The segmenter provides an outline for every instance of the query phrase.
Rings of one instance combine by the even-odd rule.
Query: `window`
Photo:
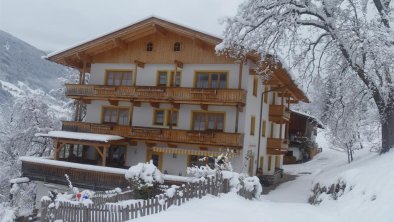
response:
[[[256,77],[254,77],[253,82],[253,96],[257,96],[258,86],[258,78]]]
[[[157,86],[167,86],[167,71],[159,71],[158,74]]]
[[[275,105],[276,103],[276,94],[274,91],[272,94],[272,104]]]
[[[59,155],[59,159],[66,159],[71,157],[73,158],[77,158],[81,159],[83,158],[83,154],[84,146],[80,144],[65,144],[61,150],[60,149]]]
[[[180,42],[175,42],[174,45],[174,51],[180,51],[181,50],[181,46]]]
[[[227,88],[227,73],[223,72],[217,72],[213,73],[207,72],[198,72],[196,73],[195,82],[195,87],[198,88]]]
[[[250,135],[255,135],[255,116],[251,116],[250,129]]]
[[[156,125],[164,125],[165,117],[165,110],[155,110],[154,113],[154,119],[153,124]]]
[[[111,70],[106,72],[106,85],[123,86],[131,86],[132,84],[132,71],[121,71]]]
[[[105,123],[109,123],[123,125],[128,125],[129,121],[129,109],[127,108],[108,107],[104,107],[103,110],[103,117],[102,122]]]
[[[171,110],[159,109],[158,109],[154,111],[154,114],[153,125],[158,125],[163,126],[165,125],[170,126],[172,120],[172,126],[177,126],[178,118],[178,111],[176,110],[172,110],[172,115],[170,118],[171,113]]]
[[[271,170],[272,156],[268,156],[268,171],[272,171]]]
[[[266,135],[266,120],[263,120],[262,123],[262,137],[265,137]]]
[[[260,168],[262,173],[263,173],[264,165],[264,156],[261,156],[260,159],[259,168]]]
[[[167,125],[177,126],[178,118],[178,111],[174,110],[172,110],[172,115],[170,118],[171,112],[171,110],[167,110],[167,117],[168,115],[167,121]]]
[[[153,43],[152,42],[148,42],[146,46],[146,51],[153,51]]]
[[[192,125],[193,123],[192,129],[194,130],[201,131],[208,130],[219,131],[223,131],[224,129],[224,113],[220,113],[200,112],[194,112],[193,115],[193,120]]]
[[[174,75],[174,71],[171,71],[171,86],[179,87],[181,84],[181,72],[179,71],[178,70],[175,76]]]
[[[267,103],[268,101],[268,90],[269,90],[267,85],[265,85],[264,88],[264,95],[263,93],[264,98],[263,96],[264,103]]]
[[[211,157],[201,156],[194,155],[190,155],[189,158],[188,163],[188,167],[197,166],[205,166],[207,165],[211,167],[212,169],[215,168],[215,158]]]
[[[270,138],[273,138],[274,130],[274,125],[275,124],[271,123],[270,134]]]
[[[282,156],[279,155],[275,156],[275,168],[278,168],[279,169],[281,165],[281,157]]]

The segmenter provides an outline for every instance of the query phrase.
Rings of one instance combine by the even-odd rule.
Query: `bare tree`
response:
[[[348,82],[334,81],[332,85],[350,93],[345,95],[355,97],[359,105],[372,101],[378,114],[381,127],[382,153],[394,147],[394,33],[392,26],[394,11],[390,0],[248,0],[240,6],[237,15],[226,20],[225,38],[222,44],[217,47],[219,52],[225,52],[233,56],[254,51],[262,55],[272,54],[284,57],[291,67],[301,69],[301,76],[310,80],[318,76],[326,81],[330,79],[352,80]],[[339,102],[340,97],[335,98]],[[344,103],[345,106],[352,103]]]

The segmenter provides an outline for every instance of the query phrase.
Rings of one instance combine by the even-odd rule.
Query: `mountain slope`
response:
[[[48,61],[40,57],[45,56],[44,52],[5,32],[0,30],[0,80],[16,85],[20,82],[22,82],[33,89],[40,89],[47,92],[54,88],[58,88],[61,86],[59,81],[56,80],[70,71],[65,67]],[[3,96],[1,92],[0,91],[0,96]]]

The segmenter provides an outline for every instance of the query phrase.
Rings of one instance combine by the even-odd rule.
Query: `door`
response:
[[[163,154],[161,153],[155,152],[151,150],[149,150],[148,153],[147,158],[147,162],[150,162],[152,160],[154,165],[161,171],[162,171]]]

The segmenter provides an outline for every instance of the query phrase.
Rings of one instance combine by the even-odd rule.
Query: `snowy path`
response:
[[[307,199],[309,195],[313,180],[318,175],[322,172],[328,170],[337,164],[340,164],[345,161],[343,154],[332,151],[328,151],[327,153],[323,153],[314,160],[307,163],[287,166],[285,168],[286,173],[298,175],[296,180],[282,184],[265,196],[259,201],[248,201],[232,193],[224,195],[219,198],[210,196],[199,200],[194,200],[179,207],[172,207],[165,212],[158,214],[138,219],[132,221],[158,221],[167,222],[186,221],[190,222],[213,221],[239,222],[246,221],[283,222],[289,221],[294,222],[306,222],[310,221],[317,222],[324,222],[341,221],[338,215],[324,208],[313,206],[307,203]]]

